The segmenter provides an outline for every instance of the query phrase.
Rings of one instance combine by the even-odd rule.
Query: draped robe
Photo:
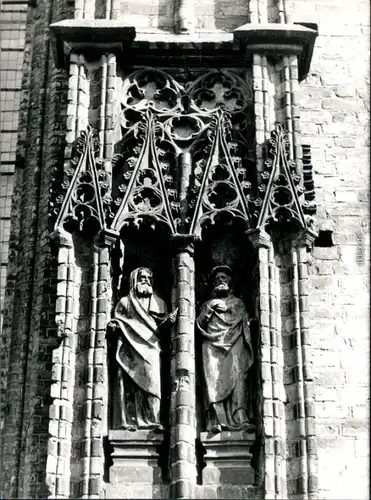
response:
[[[243,423],[244,418],[237,418],[237,411],[242,410],[246,416],[248,412],[247,373],[253,362],[253,353],[252,349],[248,315],[243,301],[232,295],[227,297],[212,299],[203,304],[200,314],[197,319],[197,326],[203,338],[202,351],[203,373],[204,377],[206,410],[209,414],[214,414],[214,423],[221,424],[229,428],[238,427]],[[223,302],[227,307],[226,312],[217,312],[211,306],[216,300]],[[219,403],[223,403],[223,411],[221,411]]]
[[[134,384],[135,397],[139,396],[143,401],[143,395],[146,399],[146,406],[153,406],[154,398],[159,399],[156,403],[156,409],[161,399],[160,342],[158,335],[158,323],[164,319],[167,313],[166,303],[154,293],[148,299],[139,299],[136,294],[136,282],[137,274],[135,269],[131,275],[130,294],[119,301],[115,309],[114,318],[111,322],[116,324],[119,329],[119,333],[116,352],[116,360],[126,376],[126,380],[131,380]],[[157,418],[152,415],[149,422],[148,415],[142,414],[138,416],[138,404],[136,419],[143,423],[159,423]],[[125,406],[125,401],[121,401],[121,405]],[[121,408],[123,414],[126,408]],[[122,421],[126,420],[124,415]]]

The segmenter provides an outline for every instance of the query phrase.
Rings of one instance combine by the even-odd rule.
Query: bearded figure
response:
[[[247,374],[253,362],[253,353],[252,349],[248,314],[243,301],[232,294],[232,270],[227,266],[218,266],[211,272],[212,288],[211,299],[204,303],[197,319],[197,325],[202,338],[202,352],[203,374],[205,391],[206,421],[207,430],[216,433],[226,430],[240,430],[249,427]]]
[[[147,268],[137,268],[130,274],[130,288],[129,295],[121,298],[115,309],[114,318],[107,325],[107,337],[115,344],[115,350],[117,365],[117,385],[115,391],[119,393],[114,398],[114,403],[119,406],[113,413],[113,426],[132,430],[150,428],[161,431],[163,427],[160,422],[161,386],[160,357],[161,352],[159,332],[168,324],[174,323],[176,319],[176,311],[168,316],[165,302],[153,292],[153,275],[151,270]]]

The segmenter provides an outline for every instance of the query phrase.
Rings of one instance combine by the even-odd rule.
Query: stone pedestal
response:
[[[159,449],[163,441],[163,433],[158,433],[151,430],[139,430],[134,432],[123,430],[113,430],[109,432],[108,438],[113,449],[112,457],[113,463],[109,472],[109,483],[106,488],[106,496],[119,498],[166,498],[168,493],[166,486],[162,486],[162,473],[158,463],[159,457]]]
[[[226,431],[216,434],[209,432],[203,432],[200,436],[201,442],[206,452],[204,456],[204,461],[206,465],[202,472],[202,485],[200,493],[200,498],[253,498],[256,493],[254,486],[255,472],[250,464],[252,456],[250,450],[256,438],[255,428],[252,428],[245,431]]]

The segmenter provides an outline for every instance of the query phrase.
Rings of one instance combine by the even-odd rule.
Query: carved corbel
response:
[[[62,228],[58,227],[51,233],[50,233],[49,237],[51,241],[55,246],[60,247],[72,248],[73,246],[72,234],[66,231]]]
[[[297,248],[302,247],[306,248],[308,252],[312,251],[315,241],[319,234],[318,225],[316,218],[312,216],[313,217],[307,217],[307,227],[302,231],[298,235],[294,240],[294,244]]]
[[[110,248],[114,246],[115,242],[116,243],[120,236],[119,232],[108,228],[103,228],[105,229],[100,230],[95,239],[95,243],[98,248],[102,248],[106,247]]]
[[[245,234],[246,234],[248,238],[254,249],[265,248],[269,249],[272,243],[271,236],[266,232],[264,228],[254,228],[256,229],[251,229],[247,230]]]

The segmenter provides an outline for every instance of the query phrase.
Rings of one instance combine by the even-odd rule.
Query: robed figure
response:
[[[160,334],[167,325],[175,322],[176,312],[167,316],[167,308],[165,303],[153,290],[153,278],[152,271],[146,267],[133,270],[130,276],[130,290],[128,295],[120,299],[114,311],[114,317],[107,326],[107,335],[115,345],[115,356],[117,364],[117,383],[114,390],[113,403],[116,408],[113,413],[113,426],[134,430],[141,428],[151,428],[159,430],[163,430],[160,420],[161,390],[161,374],[160,357],[161,353]]]
[[[253,362],[253,354],[251,342],[249,323],[249,317],[243,301],[232,294],[232,272],[228,266],[218,266],[211,272],[212,290],[211,299],[204,303],[197,319],[197,325],[202,338],[202,358],[206,415],[206,430],[217,433],[223,430],[238,430],[246,428],[250,425],[249,418],[249,407],[247,378],[249,370]]]

